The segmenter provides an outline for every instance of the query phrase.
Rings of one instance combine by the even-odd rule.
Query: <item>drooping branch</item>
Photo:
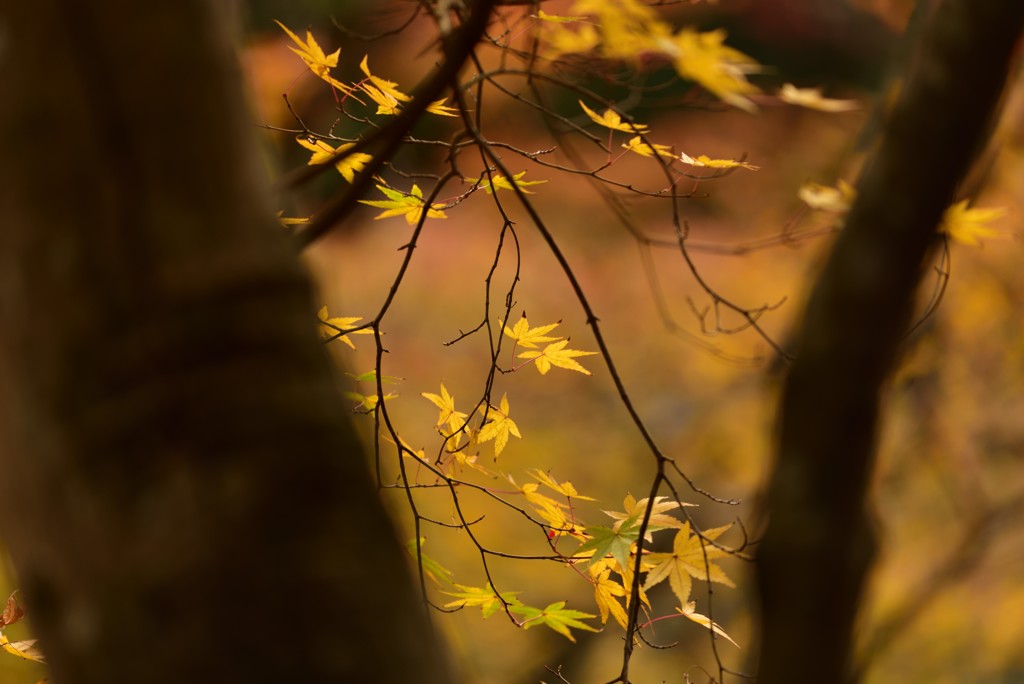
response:
[[[759,553],[758,578],[762,601],[760,683],[767,684],[849,681],[852,633],[866,573],[873,557],[874,541],[865,499],[873,465],[881,394],[906,332],[923,268],[939,239],[935,229],[989,129],[1024,22],[1024,4],[990,0],[945,0],[931,18],[900,97],[887,121],[880,147],[859,180],[857,200],[810,298],[797,341],[797,357],[783,386],[776,463],[766,500],[770,519]]]
[[[340,151],[322,164],[309,167],[294,175],[288,182],[292,185],[299,185],[315,175],[331,168],[334,161],[363,150],[372,151],[372,159],[354,179],[352,183],[341,190],[318,212],[309,226],[297,236],[303,248],[313,243],[346,217],[373,182],[374,178],[397,151],[406,135],[421,118],[426,110],[454,80],[483,34],[496,4],[495,0],[475,0],[464,24],[441,38],[445,60],[442,65],[414,90],[411,101],[402,107],[396,118],[373,134]]]

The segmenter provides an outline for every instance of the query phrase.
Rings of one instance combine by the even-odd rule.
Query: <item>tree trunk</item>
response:
[[[189,682],[451,682],[390,523],[381,506],[316,334],[309,291],[292,249],[275,225],[252,162],[254,145],[225,36],[207,1],[37,0],[5,3],[0,11],[0,82],[5,90],[0,125],[0,523],[56,684],[181,684]]]
[[[999,0],[944,0],[924,30],[922,45],[898,102],[887,123],[880,148],[858,182],[858,198],[810,299],[798,340],[797,357],[785,382],[779,422],[777,461],[767,499],[770,521],[758,554],[758,579],[762,599],[760,684],[840,683],[849,680],[853,628],[865,576],[873,556],[874,538],[865,504],[873,462],[881,394],[907,328],[917,288],[929,253],[937,242],[936,227],[989,128],[1024,21],[1024,3]]]

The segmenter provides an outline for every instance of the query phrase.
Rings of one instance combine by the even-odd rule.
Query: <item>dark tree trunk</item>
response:
[[[254,146],[227,43],[208,1],[36,0],[3,3],[0,13],[0,222],[0,523],[56,684],[180,684],[188,682],[451,682],[389,522],[381,506],[315,333],[309,291],[292,249],[274,223],[252,163]]]
[[[812,295],[799,334],[796,360],[785,382],[779,425],[777,461],[767,500],[770,521],[758,554],[758,579],[762,598],[760,684],[840,683],[849,680],[853,626],[875,543],[865,501],[874,456],[881,394],[907,328],[919,279],[937,238],[936,227],[989,128],[1024,21],[1024,3],[1001,0],[945,0],[931,18],[901,96],[886,125],[880,148],[858,182],[858,198]]]

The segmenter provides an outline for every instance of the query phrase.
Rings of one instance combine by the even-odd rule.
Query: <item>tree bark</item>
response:
[[[770,520],[758,553],[758,581],[762,600],[759,684],[795,684],[850,681],[853,625],[876,542],[865,504],[875,451],[880,397],[908,326],[917,287],[937,237],[936,226],[989,129],[1024,22],[1024,3],[999,0],[944,0],[924,30],[921,48],[885,129],[879,149],[858,182],[858,197],[810,298],[799,335],[796,359],[785,381],[780,412],[776,464],[767,497]]]
[[[253,141],[227,42],[208,1],[37,0],[4,3],[0,12],[0,76],[5,100],[0,116],[0,524],[56,684],[181,684],[185,682],[452,682],[351,428],[314,326],[308,285],[265,200],[266,189],[254,171]]]

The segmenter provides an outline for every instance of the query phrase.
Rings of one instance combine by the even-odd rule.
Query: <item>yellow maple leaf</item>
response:
[[[412,458],[427,463],[428,459],[424,448],[415,449],[403,438],[399,435],[399,441],[397,445],[400,447],[399,452],[403,457]],[[383,439],[392,444],[396,444],[389,434],[383,434]]]
[[[653,146],[643,142],[640,136],[635,136],[627,143],[622,145],[623,148],[645,157],[651,157],[656,154],[663,157],[674,158],[675,154],[671,151],[670,147],[665,145],[654,143]]]
[[[587,24],[582,25],[576,30],[571,30],[563,25],[556,24],[547,26],[543,36],[546,46],[544,54],[546,58],[551,59],[567,54],[585,53],[595,48],[601,41],[597,30],[594,26]]]
[[[514,185],[518,187],[526,194],[533,194],[533,192],[526,189],[526,186],[536,185],[546,183],[548,180],[529,181],[521,180],[527,171],[523,171],[512,176],[511,180],[502,175],[496,174],[491,174],[491,180],[487,180],[486,177],[474,178],[466,178],[465,180],[476,185],[490,194],[497,190],[512,190]]]
[[[649,128],[645,125],[628,122],[623,121],[622,117],[612,109],[606,109],[604,113],[599,115],[588,107],[579,99],[579,104],[590,119],[599,125],[614,130],[631,133],[647,133]]]
[[[672,59],[677,72],[682,76],[696,82],[725,102],[748,112],[755,112],[757,108],[747,95],[761,91],[747,80],[746,75],[760,70],[757,62],[741,52],[724,45],[725,33],[722,29],[703,33],[690,28],[682,28],[669,42],[666,50]]]
[[[580,495],[570,481],[559,483],[547,473],[538,469],[528,469],[527,473],[542,484],[559,493],[567,497],[583,500],[593,501],[593,497],[584,496]]]
[[[382,439],[391,444],[396,446],[398,452],[402,458],[407,458],[425,464],[430,463],[431,459],[427,456],[425,448],[414,448],[403,438],[399,435],[397,444],[390,435],[385,433],[381,435]]]
[[[391,95],[369,84],[363,83],[360,88],[378,105],[376,112],[377,114],[396,115],[399,109],[399,101]]]
[[[461,442],[467,418],[466,413],[456,410],[453,397],[442,382],[440,386],[441,394],[427,393],[421,393],[422,396],[430,401],[440,409],[436,426],[444,437],[449,438],[453,436],[451,448],[457,448]]]
[[[10,642],[4,633],[0,632],[0,648],[11,654],[24,659],[37,662],[45,662],[45,658],[42,652],[35,646],[37,640],[33,639]]]
[[[515,341],[517,345],[527,348],[534,348],[541,344],[556,341],[562,339],[561,337],[553,337],[545,335],[558,326],[561,322],[530,328],[525,313],[516,324],[511,329],[504,325],[504,334],[510,337]]]
[[[447,473],[447,465],[459,466],[450,469],[455,473],[460,472],[459,467],[472,469],[477,471],[492,479],[499,477],[499,474],[481,465],[476,454],[471,455],[466,453],[466,451],[461,449],[449,450],[453,458],[446,464],[442,464],[442,471]]]
[[[853,100],[832,99],[823,97],[821,88],[798,88],[792,84],[785,83],[778,92],[778,96],[781,101],[791,104],[830,113],[845,112],[860,108],[859,102]]]
[[[379,77],[371,73],[368,64],[368,55],[365,55],[360,64],[360,68],[366,76],[368,81],[361,83],[359,87],[378,105],[377,114],[393,115],[397,113],[401,102],[409,102],[412,98],[398,89],[398,84]],[[430,106],[438,105],[437,102]]]
[[[568,16],[552,15],[547,13],[542,10],[539,10],[536,16],[539,20],[544,21],[558,23],[570,23],[584,20],[586,18],[582,16]]]
[[[590,352],[571,349],[564,349],[569,339],[565,339],[547,345],[542,351],[525,351],[519,354],[518,358],[533,360],[540,374],[544,375],[554,366],[582,373],[586,375],[592,374],[574,359],[577,357],[594,355],[598,352]]]
[[[368,64],[368,55],[364,55],[364,57],[360,64],[360,68],[372,84],[382,92],[386,93],[398,101],[403,102],[409,102],[412,98],[398,89],[398,84],[394,82],[381,78],[371,73]]]
[[[618,0],[611,2],[604,0],[577,0],[571,11],[593,15],[600,30],[601,38],[599,50],[602,55],[608,58],[639,62],[644,54],[663,51],[662,45],[671,37],[671,28],[653,8],[638,0]]]
[[[540,517],[547,522],[555,536],[563,533],[578,534],[565,513],[569,506],[538,492],[539,484],[530,482],[525,484],[518,488]],[[515,484],[510,476],[509,481]]]
[[[812,209],[840,214],[848,212],[856,196],[856,190],[844,180],[840,179],[835,186],[828,186],[812,182],[808,182],[801,186],[797,193],[799,198]]]
[[[587,570],[592,578],[598,578],[606,569],[620,574],[621,585],[625,590],[625,604],[627,608],[630,603],[634,572],[634,566],[632,562],[627,563],[624,567],[620,567],[617,560],[609,556],[597,560],[591,559],[591,563]],[[651,605],[646,592],[641,586],[638,593],[642,603],[650,609]],[[648,565],[642,564],[642,572],[646,571]]]
[[[606,624],[610,614],[623,629],[627,629],[628,617],[624,608],[616,598],[623,597],[629,598],[624,586],[610,578],[610,572],[609,568],[604,568],[598,575],[593,578],[595,599],[599,610],[602,625]]]
[[[307,37],[305,41],[279,21],[275,20],[278,25],[298,47],[289,46],[289,50],[298,55],[308,66],[313,73],[320,75],[327,73],[329,69],[337,66],[340,52],[340,48],[329,55],[326,55],[313,36],[311,30],[307,29]]]
[[[343,144],[336,148],[321,139],[300,135],[296,139],[299,144],[313,153],[306,165],[314,165],[326,163],[338,152],[352,147],[354,143]],[[355,152],[341,158],[335,162],[335,167],[347,182],[352,182],[356,173],[362,170],[372,158],[369,154]]]
[[[325,54],[313,36],[311,31],[307,29],[306,40],[303,40],[279,21],[275,20],[278,25],[298,47],[289,46],[289,50],[298,55],[310,70],[314,74],[347,95],[355,97],[353,88],[334,79],[329,73],[331,69],[337,66],[340,52],[340,48],[329,55]]]
[[[325,341],[332,341],[336,339],[341,341],[353,349],[357,348],[349,338],[348,334],[372,334],[372,330],[368,328],[350,331],[348,329],[355,327],[356,322],[363,320],[359,317],[337,317],[329,318],[327,306],[324,306],[316,313],[320,322],[319,331],[321,339]]]
[[[679,519],[667,514],[668,511],[684,506],[695,506],[695,504],[686,503],[682,504],[665,496],[657,496],[654,501],[648,523],[645,538],[650,540],[652,532],[668,528],[681,528],[684,523]],[[619,529],[626,520],[638,521],[642,519],[647,507],[649,499],[645,498],[638,500],[631,494],[627,494],[623,502],[624,511],[602,511],[616,521],[612,529]]]
[[[479,430],[476,436],[478,443],[483,443],[494,439],[495,458],[501,453],[507,444],[510,435],[522,438],[516,423],[509,417],[509,405],[507,394],[503,394],[499,407],[480,408],[480,412],[484,414],[487,421]]]
[[[312,217],[286,217],[283,215],[283,211],[278,211],[276,217],[281,226],[288,228],[297,225],[302,225],[310,223]]]
[[[448,218],[443,210],[443,204],[432,204],[428,209],[422,193],[417,185],[413,184],[410,193],[406,194],[384,185],[376,186],[389,200],[359,200],[360,203],[386,210],[376,216],[374,220],[396,216],[404,216],[409,225],[416,225],[422,218],[425,211],[428,218]]]
[[[735,586],[720,567],[710,561],[727,555],[726,551],[710,544],[706,540],[714,540],[730,528],[732,524],[704,531],[703,537],[691,534],[689,522],[685,522],[676,535],[671,553],[650,553],[646,560],[654,566],[648,572],[643,588],[648,589],[668,578],[670,586],[678,598],[682,607],[688,604],[691,590],[692,578]]]
[[[728,159],[713,159],[703,155],[692,157],[684,152],[680,154],[680,160],[684,163],[693,166],[721,169],[726,169],[739,167],[751,170],[757,170],[761,167],[744,162]]]
[[[695,602],[689,602],[681,607],[676,608],[677,612],[683,615],[689,619],[701,625],[727,640],[738,648],[738,644],[722,629],[720,625],[704,615],[695,612]]]
[[[992,237],[1001,235],[1000,231],[990,228],[990,223],[1004,216],[1009,212],[1004,207],[982,208],[968,208],[969,200],[962,200],[949,207],[944,214],[940,230],[954,240],[963,244],[974,246],[980,245],[982,238]]]
[[[454,117],[458,117],[458,111],[456,108],[443,104],[447,101],[447,96],[431,103],[426,109],[427,112],[441,116]]]
[[[721,31],[700,32],[688,27],[674,34],[672,27],[658,15],[652,7],[638,0],[579,0],[571,6],[571,12],[593,16],[593,25],[583,24],[577,32],[566,28],[566,18],[544,16],[546,30],[541,35],[547,44],[546,57],[596,50],[604,58],[628,61],[641,65],[652,54],[661,54],[669,58],[680,75],[697,83],[727,103],[748,111],[755,111],[757,106],[746,96],[761,91],[747,80],[746,75],[760,70],[759,65],[748,56],[724,44],[725,34]]]

